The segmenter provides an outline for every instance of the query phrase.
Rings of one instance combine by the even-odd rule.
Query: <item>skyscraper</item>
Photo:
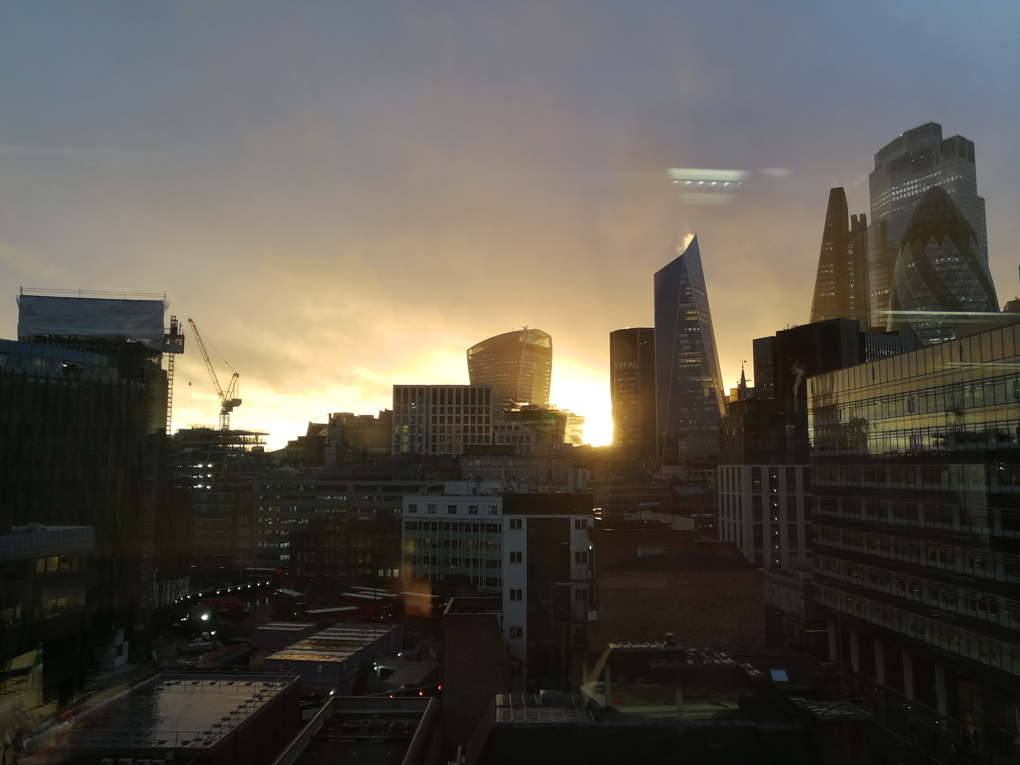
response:
[[[724,411],[724,392],[698,242],[696,235],[680,256],[654,274],[656,398],[657,441],[662,464],[671,465],[694,461],[718,454],[718,422]]]
[[[950,196],[942,187],[934,186],[925,193],[913,214],[902,238],[893,279],[890,301],[889,329],[912,329],[925,345],[953,339],[960,318],[952,314],[998,312],[998,303],[992,278],[974,228],[965,218]]]
[[[853,216],[848,228],[848,207],[844,189],[840,187],[830,190],[811,311],[810,322],[816,322],[836,318],[855,319],[868,327],[867,257],[866,234],[867,219],[864,214]]]
[[[550,335],[542,330],[527,328],[487,338],[467,350],[467,362],[471,385],[492,385],[492,402],[496,407],[516,402],[548,407],[552,364],[552,340]]]
[[[635,447],[644,454],[654,454],[656,441],[655,392],[655,330],[651,328],[627,328],[610,332],[610,379],[613,425],[613,444]]]
[[[902,238],[916,207],[929,187],[942,186],[974,231],[983,267],[987,270],[987,235],[984,198],[977,196],[974,143],[958,135],[943,140],[941,124],[928,123],[903,133],[875,154],[875,168],[869,177],[871,208],[871,225],[868,230],[868,279],[872,328],[886,326],[891,292]]]

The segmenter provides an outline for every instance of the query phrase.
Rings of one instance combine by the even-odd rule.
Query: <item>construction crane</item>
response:
[[[241,405],[242,400],[236,397],[239,374],[224,358],[224,362],[234,370],[229,385],[226,391],[222,389],[198,328],[194,320],[189,317],[188,321],[194,333],[197,344],[200,350],[220,401],[221,407],[219,418],[219,430],[224,431],[229,430],[230,413],[237,407]]]

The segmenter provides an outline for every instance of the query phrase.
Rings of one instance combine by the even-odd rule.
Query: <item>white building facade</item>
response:
[[[720,465],[719,470],[719,538],[737,545],[749,562],[763,569],[791,569],[793,558],[806,558],[808,547],[806,509],[808,500],[805,491],[808,466],[803,465]]]

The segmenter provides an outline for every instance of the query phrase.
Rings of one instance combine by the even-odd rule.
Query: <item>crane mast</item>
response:
[[[195,335],[196,341],[221,404],[219,419],[219,430],[224,431],[229,430],[230,413],[242,403],[242,399],[236,397],[239,373],[234,370],[226,392],[222,388],[196,323],[190,317],[188,321]]]

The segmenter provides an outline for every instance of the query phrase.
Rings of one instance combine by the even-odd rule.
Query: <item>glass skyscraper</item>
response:
[[[724,410],[724,391],[698,242],[696,235],[680,256],[654,274],[656,397],[656,425],[660,459],[666,466],[696,461],[719,454],[718,426]]]
[[[552,361],[552,336],[541,330],[530,328],[501,334],[482,341],[467,350],[467,362],[471,385],[488,385],[492,387],[492,403],[498,407],[516,403],[526,403],[543,407],[549,407]]]
[[[889,329],[912,329],[924,344],[943,342],[954,338],[961,321],[988,319],[981,314],[998,313],[998,302],[991,276],[974,228],[965,218],[948,193],[940,186],[929,188],[915,209],[902,239],[896,264],[890,300]]]
[[[651,328],[627,328],[610,332],[610,379],[613,425],[613,443],[637,448],[643,454],[655,455],[656,442],[655,391],[655,330]]]
[[[938,185],[947,193],[974,231],[983,267],[987,270],[987,235],[984,198],[977,196],[974,143],[958,135],[943,140],[941,124],[927,123],[902,134],[875,154],[875,168],[869,177],[871,213],[871,225],[868,230],[868,282],[870,298],[871,327],[887,326],[887,317],[901,242],[915,209],[928,189]]]

